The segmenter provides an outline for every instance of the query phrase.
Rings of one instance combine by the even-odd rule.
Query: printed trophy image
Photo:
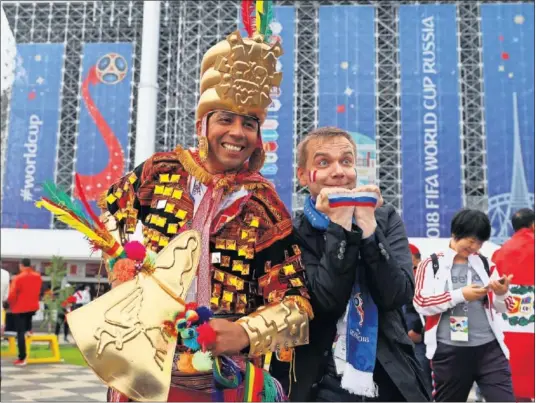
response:
[[[104,383],[132,399],[138,401],[167,401],[169,391],[173,358],[177,341],[176,337],[164,332],[164,322],[174,318],[177,313],[184,311],[185,307],[183,299],[195,276],[201,253],[201,239],[198,231],[188,230],[176,237],[157,255],[153,272],[149,274],[141,272],[135,278],[120,285],[88,304],[68,314],[67,318],[71,332],[78,347],[89,365]]]

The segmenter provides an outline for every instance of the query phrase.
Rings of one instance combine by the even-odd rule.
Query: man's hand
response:
[[[330,220],[346,229],[347,231],[351,230],[353,216],[355,208],[354,206],[344,206],[333,208],[329,207],[329,202],[328,195],[334,193],[344,193],[351,192],[347,189],[341,188],[323,188],[319,194],[316,201],[316,209],[320,212],[326,214]]]
[[[422,336],[418,333],[412,330],[409,330],[408,334],[409,338],[413,341],[414,344],[418,344],[422,342]]]
[[[487,288],[479,285],[473,284],[472,284],[462,288],[462,293],[466,301],[475,301],[481,299],[485,297],[487,293]]]
[[[249,338],[244,328],[237,323],[224,319],[212,319],[209,323],[216,333],[216,341],[214,344],[206,346],[213,356],[237,354],[238,353],[249,345]]]
[[[356,223],[362,231],[363,233],[362,237],[363,239],[367,238],[373,234],[375,230],[377,225],[374,213],[376,208],[380,207],[383,203],[383,199],[379,187],[375,185],[364,185],[366,186],[361,186],[354,189],[353,192],[363,192],[376,193],[377,197],[377,203],[375,207],[359,206],[355,208],[354,216]]]
[[[503,275],[499,280],[495,280],[490,282],[488,287],[497,295],[500,296],[504,295],[509,290],[509,286],[511,281],[513,277],[513,275],[508,275],[510,276]]]

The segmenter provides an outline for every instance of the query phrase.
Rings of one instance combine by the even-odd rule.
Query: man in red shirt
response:
[[[529,320],[534,317],[535,251],[535,214],[533,210],[525,208],[515,213],[512,219],[512,225],[515,232],[511,239],[506,242],[500,249],[495,252],[492,259],[500,274],[513,275],[510,291],[512,292],[515,302],[514,306],[510,308],[508,314],[502,314],[505,321],[505,342],[510,351],[510,361],[514,391],[517,401],[530,401],[535,398],[534,389],[535,385],[534,380],[534,323]]]
[[[30,259],[24,258],[19,265],[20,273],[14,277],[11,283],[9,293],[8,300],[11,311],[13,315],[17,333],[17,339],[19,354],[18,359],[13,364],[17,366],[22,366],[26,365],[26,351],[25,334],[31,327],[32,317],[39,308],[39,301],[42,284],[42,280],[41,275],[34,270],[31,265]]]

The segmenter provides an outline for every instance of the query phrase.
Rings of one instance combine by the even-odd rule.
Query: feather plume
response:
[[[91,221],[86,218],[83,214],[79,214],[72,209],[72,206],[78,205],[74,202],[70,201],[69,206],[65,203],[66,194],[54,186],[55,202],[45,197],[35,203],[38,208],[44,208],[52,213],[60,221],[85,235],[94,249],[99,249],[111,256],[116,256],[122,253],[123,249],[122,247],[105,228],[101,228]]]
[[[241,13],[243,26],[247,33],[249,37],[252,37],[254,32],[254,26],[255,6],[253,0],[242,0]]]
[[[262,24],[263,28],[264,41],[269,44],[272,34],[272,33],[270,25],[272,21],[273,17],[273,4],[271,0],[267,0],[269,1],[264,1],[264,11],[263,18],[264,20]]]
[[[60,221],[66,224],[72,228],[77,230],[81,232],[85,235],[91,240],[101,240],[101,238],[88,223],[83,221],[72,212],[68,211],[66,207],[58,205],[51,201],[45,198],[43,198],[35,203],[38,208],[44,208],[52,213]],[[104,243],[104,240],[101,241]]]
[[[76,201],[73,201],[69,195],[57,187],[53,182],[49,181],[45,181],[43,184],[43,188],[45,196],[50,200],[57,205],[66,207],[68,209],[78,216],[85,219],[86,221],[90,221],[89,217],[84,213],[83,207],[79,205]]]
[[[78,173],[76,173],[75,176],[75,180],[76,188],[78,196],[80,199],[86,210],[95,223],[102,229],[105,230],[105,227],[98,217],[93,211],[87,200],[81,184],[80,177]]]
[[[255,7],[255,19],[256,23],[255,24],[255,29],[257,33],[262,33],[262,19],[264,7],[263,3],[265,2],[262,0],[256,0]]]

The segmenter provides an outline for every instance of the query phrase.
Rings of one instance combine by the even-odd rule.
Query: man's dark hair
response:
[[[524,208],[519,210],[513,215],[511,220],[513,228],[515,232],[523,228],[530,228],[534,224],[535,220],[535,213],[532,209],[528,208]]]
[[[22,266],[27,267],[31,267],[31,262],[29,258],[23,258],[21,261]]]
[[[478,210],[468,209],[463,209],[456,213],[451,222],[451,234],[456,239],[469,238],[474,237],[483,242],[489,240],[491,233],[491,225],[489,219],[486,214]]]

